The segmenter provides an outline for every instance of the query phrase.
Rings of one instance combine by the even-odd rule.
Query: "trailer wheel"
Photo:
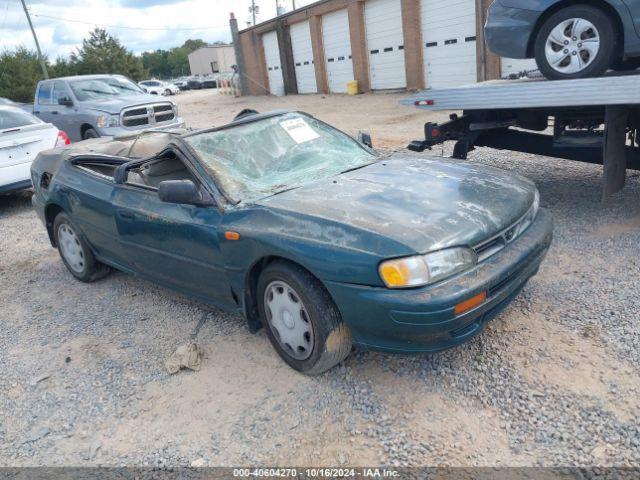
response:
[[[543,75],[550,79],[573,79],[599,76],[612,66],[616,59],[619,58],[617,37],[613,21],[608,14],[597,8],[587,5],[574,5],[562,9],[550,16],[542,25],[537,35],[534,47],[535,58],[538,66]]]

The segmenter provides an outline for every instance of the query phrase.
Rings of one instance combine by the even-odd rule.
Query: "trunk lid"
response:
[[[33,161],[39,152],[48,149],[54,148],[57,140],[58,129],[51,124],[43,123],[38,123],[4,130],[0,130],[0,167],[4,167],[26,163]]]

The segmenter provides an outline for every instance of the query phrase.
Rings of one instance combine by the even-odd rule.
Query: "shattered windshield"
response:
[[[69,82],[71,88],[77,99],[80,101],[113,97],[124,95],[136,95],[146,93],[134,83],[125,78],[111,77],[104,78],[97,78],[73,81]]]
[[[251,201],[338,174],[344,171],[360,167],[376,161],[376,154],[367,150],[352,138],[326,124],[300,113],[287,113],[220,130],[193,135],[185,138],[204,164],[210,169],[226,194],[236,201]]]

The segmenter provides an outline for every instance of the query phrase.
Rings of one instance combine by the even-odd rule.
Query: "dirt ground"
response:
[[[368,352],[354,352],[343,365],[312,379],[289,369],[277,356],[263,331],[252,336],[239,316],[227,314],[119,272],[93,284],[75,282],[51,247],[26,194],[0,198],[0,466],[49,465],[143,465],[166,466],[309,465],[532,466],[601,465],[640,466],[640,359],[638,262],[640,180],[632,173],[627,188],[607,205],[599,204],[601,170],[596,166],[479,148],[471,159],[508,169],[532,178],[541,190],[542,206],[551,210],[556,223],[554,244],[540,270],[520,295],[481,335],[463,346],[435,355],[397,356]],[[359,129],[371,131],[375,146],[398,150],[420,135],[426,119],[443,120],[447,115],[430,115],[397,104],[404,94],[232,98],[204,90],[174,97],[189,125],[203,127],[229,122],[242,108],[304,110],[354,135]],[[196,338],[206,353],[201,371],[169,375],[163,369],[164,362],[176,346],[187,341],[203,316],[207,319]]]
[[[447,120],[448,114],[425,112],[398,104],[401,99],[407,97],[407,93],[379,93],[353,96],[343,95],[302,95],[278,97],[271,96],[245,97],[236,98],[224,95],[217,95],[215,90],[200,90],[180,94],[173,98],[179,106],[181,114],[188,120],[188,126],[203,128],[226,123],[232,120],[242,109],[249,108],[263,112],[280,109],[299,110],[309,113],[352,135],[356,135],[359,130],[370,132],[376,148],[404,148],[411,139],[419,139],[423,137],[423,125],[427,116],[435,121]]]

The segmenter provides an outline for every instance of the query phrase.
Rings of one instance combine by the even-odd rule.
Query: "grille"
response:
[[[478,263],[488,258],[497,253],[514,240],[531,225],[533,220],[534,208],[532,207],[526,214],[513,224],[505,229],[497,235],[485,241],[474,247],[476,253],[478,258]]]
[[[140,107],[136,107],[123,110],[121,114],[121,123],[123,127],[139,127],[148,125],[152,126],[158,124],[172,121],[175,117],[175,113],[172,105],[167,103],[168,104],[153,104]]]

